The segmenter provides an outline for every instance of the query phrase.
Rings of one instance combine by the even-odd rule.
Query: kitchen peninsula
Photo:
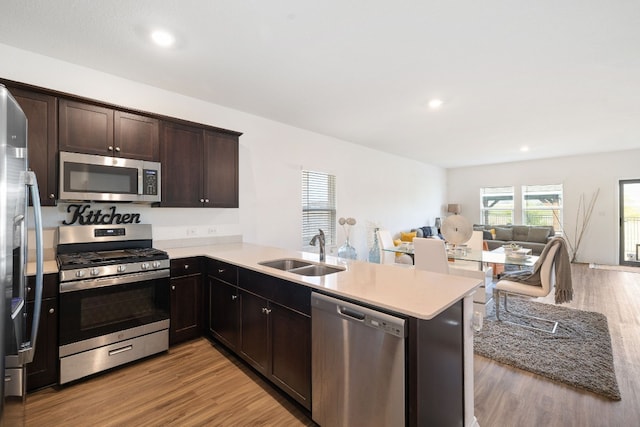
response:
[[[471,323],[472,311],[472,294],[480,284],[477,280],[397,267],[356,261],[347,261],[329,256],[325,263],[345,270],[323,276],[305,276],[261,265],[265,261],[289,258],[318,262],[319,255],[245,243],[226,243],[193,247],[171,247],[170,243],[157,241],[156,246],[167,251],[172,262],[172,282],[182,280],[174,266],[192,269],[200,265],[201,271],[191,271],[204,280],[198,306],[202,314],[202,325],[194,331],[198,335],[203,333],[224,345],[308,410],[311,411],[311,346],[309,296],[313,291],[388,313],[406,319],[405,400],[406,424],[411,426],[434,425],[476,425],[473,413],[473,349]],[[257,307],[264,307],[262,312],[248,320],[255,322],[273,309],[271,322],[293,319],[296,329],[283,327],[292,335],[278,338],[273,323],[254,334],[241,333],[240,309],[231,310],[222,304],[227,301],[241,302],[244,311],[252,301],[259,301]],[[257,337],[261,345],[248,347],[242,342]],[[54,273],[49,261],[45,266],[45,273]],[[280,355],[275,354],[277,345],[286,348]],[[261,349],[262,344],[271,352],[267,357]],[[221,328],[213,324],[217,320],[223,323]],[[302,375],[307,381],[298,381]],[[296,368],[289,369],[289,362]]]
[[[473,426],[476,422],[473,413],[473,349],[471,324],[472,310],[472,294],[480,284],[477,280],[391,266],[327,257],[327,264],[342,267],[344,271],[323,276],[304,276],[261,265],[264,261],[293,258],[317,262],[319,255],[244,243],[232,243],[207,246],[179,248],[164,247],[172,259],[203,257],[239,268],[239,277],[257,274],[283,280],[277,283],[293,283],[307,287],[314,291],[387,312],[407,319],[406,362],[405,368],[407,425],[456,425]],[[307,401],[296,399],[308,408]],[[277,379],[273,382],[283,388]]]

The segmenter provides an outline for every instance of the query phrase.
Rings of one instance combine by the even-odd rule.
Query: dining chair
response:
[[[402,254],[398,255],[394,252],[387,251],[383,249],[393,249],[395,246],[392,237],[390,233],[387,229],[380,229],[377,231],[378,243],[379,241],[380,263],[383,264],[396,264],[413,265],[413,260],[410,256],[406,254]]]
[[[479,250],[483,250],[483,243],[484,241],[483,237],[483,233],[482,231],[474,230],[471,237],[466,243],[467,247],[475,251]]]
[[[482,231],[473,230],[472,236],[466,243],[467,248],[474,251],[480,251],[484,250],[484,244],[483,235]],[[461,269],[473,270],[486,269],[484,264],[473,261],[456,260],[449,266]],[[493,269],[492,272],[493,275]]]
[[[449,274],[449,263],[447,257],[445,243],[443,240],[431,238],[414,238],[414,264],[416,269],[424,270],[444,274]]]
[[[558,322],[553,320],[538,317],[522,313],[515,313],[508,310],[507,299],[508,295],[513,294],[521,296],[536,297],[543,297],[549,295],[555,286],[555,274],[554,263],[556,254],[560,248],[560,244],[553,244],[546,253],[544,259],[540,259],[539,284],[524,283],[512,280],[504,279],[498,281],[495,288],[495,308],[497,320],[507,323],[530,329],[546,332],[553,334],[557,331]],[[551,325],[550,330],[539,328],[531,325],[504,320],[500,316],[500,298],[504,297],[504,310],[508,313],[521,317],[547,323]]]

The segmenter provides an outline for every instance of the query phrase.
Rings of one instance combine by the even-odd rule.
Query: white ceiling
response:
[[[455,167],[626,149],[640,148],[640,0],[538,0],[534,1],[334,0],[3,0],[0,9],[0,43],[28,50],[366,146],[444,167]],[[147,31],[158,26],[174,32],[178,38],[177,46],[165,51],[150,44]],[[441,110],[431,111],[426,104],[434,97],[445,101]],[[519,150],[524,144],[531,149],[526,153]]]

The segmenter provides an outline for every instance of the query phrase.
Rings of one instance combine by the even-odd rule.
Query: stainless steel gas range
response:
[[[60,385],[65,383],[151,355],[168,349],[169,332],[170,294],[169,288],[170,262],[167,253],[152,247],[152,225],[121,225],[117,226],[60,226],[57,250],[60,284],[59,356],[60,360]]]

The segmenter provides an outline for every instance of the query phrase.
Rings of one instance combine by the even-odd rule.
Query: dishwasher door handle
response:
[[[341,315],[360,321],[364,321],[365,317],[365,314],[361,312],[342,306],[338,306],[338,311]]]

